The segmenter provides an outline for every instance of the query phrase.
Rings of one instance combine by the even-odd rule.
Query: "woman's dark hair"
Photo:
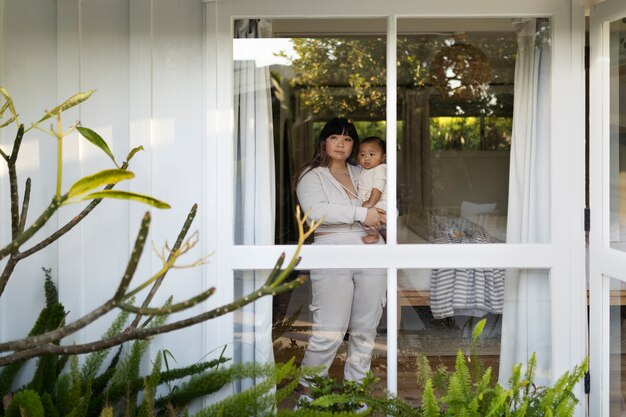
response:
[[[359,137],[356,129],[352,122],[345,118],[333,118],[325,124],[320,133],[313,158],[298,169],[294,178],[294,187],[298,183],[301,177],[309,171],[320,166],[327,167],[330,162],[325,150],[326,142],[327,138],[333,135],[347,135],[353,139],[353,147],[352,152],[347,162],[353,165],[357,165],[356,158],[358,151]]]

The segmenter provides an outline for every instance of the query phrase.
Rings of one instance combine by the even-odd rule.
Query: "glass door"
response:
[[[590,76],[590,195],[591,218],[590,241],[590,342],[591,368],[590,415],[614,416],[623,415],[626,411],[626,277],[626,5],[623,1],[609,0],[594,7],[591,12],[590,29],[591,69]]]
[[[477,18],[474,6],[421,1],[400,0],[392,5],[371,0],[363,1],[359,10],[328,0],[297,8],[279,0],[260,5],[253,0],[221,1],[216,7],[216,107],[219,138],[215,146],[218,172],[223,173],[217,189],[220,244],[216,252],[218,273],[232,284],[233,299],[256,289],[280,252],[294,253],[293,209],[296,201],[292,182],[302,164],[313,161],[322,141],[330,138],[320,134],[328,120],[338,116],[352,121],[361,140],[374,135],[384,139],[386,151],[387,226],[379,244],[333,243],[323,237],[301,249],[300,273],[309,277],[308,282],[292,292],[250,307],[219,323],[236,361],[279,362],[295,357],[298,365],[308,350],[323,308],[312,300],[321,273],[338,277],[355,270],[373,274],[386,282],[386,296],[379,297],[372,347],[366,359],[387,392],[418,401],[414,364],[420,354],[434,359],[434,368],[449,359],[463,343],[480,313],[490,318],[482,354],[505,384],[514,364],[525,363],[534,351],[539,357],[538,384],[548,384],[579,362],[584,341],[574,330],[585,327],[574,311],[583,311],[584,281],[582,256],[574,256],[573,246],[582,248],[583,234],[573,227],[576,197],[582,196],[582,188],[566,187],[583,169],[570,162],[578,137],[571,127],[570,102],[571,44],[559,34],[568,33],[571,11],[563,2],[549,1],[520,6],[512,0],[489,2],[490,18]],[[494,303],[465,308],[481,288],[457,302],[445,293],[447,283],[478,279],[491,282]],[[352,334],[342,328],[331,335],[336,346],[328,373],[341,379],[345,374]],[[551,149],[570,149],[568,155]],[[433,297],[444,292],[445,300]]]

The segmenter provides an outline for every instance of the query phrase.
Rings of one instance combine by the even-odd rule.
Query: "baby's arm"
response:
[[[373,181],[373,186],[370,195],[369,199],[363,203],[363,207],[371,208],[375,206],[380,200],[382,196],[382,190],[384,190],[386,186],[386,164],[382,164],[372,169],[373,169],[375,174]]]
[[[363,202],[362,206],[365,207],[369,208],[374,207],[377,202],[378,204],[378,202],[382,196],[382,191],[376,188],[372,188],[371,193],[369,199]]]

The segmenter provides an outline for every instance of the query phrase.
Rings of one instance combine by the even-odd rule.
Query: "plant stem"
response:
[[[43,249],[55,241],[68,232],[89,214],[103,199],[94,199],[79,213],[66,224],[53,233],[47,238],[30,248],[18,254],[18,259],[22,259],[31,255]],[[113,188],[116,184],[109,184],[103,189],[108,190]],[[128,164],[124,163],[120,169],[127,169]]]
[[[64,195],[59,198],[55,198],[32,225],[22,233],[21,233],[7,245],[4,247],[0,248],[0,260],[1,260],[11,253],[15,251],[45,225],[50,218],[64,201],[68,199],[67,195]]]
[[[144,247],[150,224],[151,217],[148,212],[143,218],[127,268],[124,275],[114,296],[109,300],[88,314],[73,322],[46,333],[17,340],[8,342],[0,343],[0,352],[33,348],[57,341],[85,327],[117,306],[122,300],[130,282],[135,272]],[[9,263],[14,258],[10,258]]]
[[[197,204],[194,204],[191,209],[188,215],[173,247],[167,260],[168,265],[171,262],[174,255],[180,248],[188,232],[197,212]],[[154,297],[162,282],[167,272],[167,269],[154,283],[148,294],[142,304],[143,309],[147,308]],[[129,327],[133,328],[137,327],[143,315],[138,313]]]
[[[56,196],[57,200],[61,197],[62,174],[62,145],[63,133],[61,119],[61,115],[60,111],[57,115],[57,131],[56,135],[57,141],[57,173]]]

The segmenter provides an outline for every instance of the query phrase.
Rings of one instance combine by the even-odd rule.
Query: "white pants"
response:
[[[345,380],[359,381],[363,379],[370,368],[372,354],[377,328],[386,300],[386,271],[378,269],[321,269],[311,270],[312,300],[310,307],[313,317],[313,331],[301,366],[323,366],[322,376],[327,374],[347,330],[350,334],[347,359],[344,370]],[[362,232],[336,233],[316,237],[314,244],[362,244],[361,237],[365,235],[363,231]],[[382,238],[378,244],[383,244]]]

